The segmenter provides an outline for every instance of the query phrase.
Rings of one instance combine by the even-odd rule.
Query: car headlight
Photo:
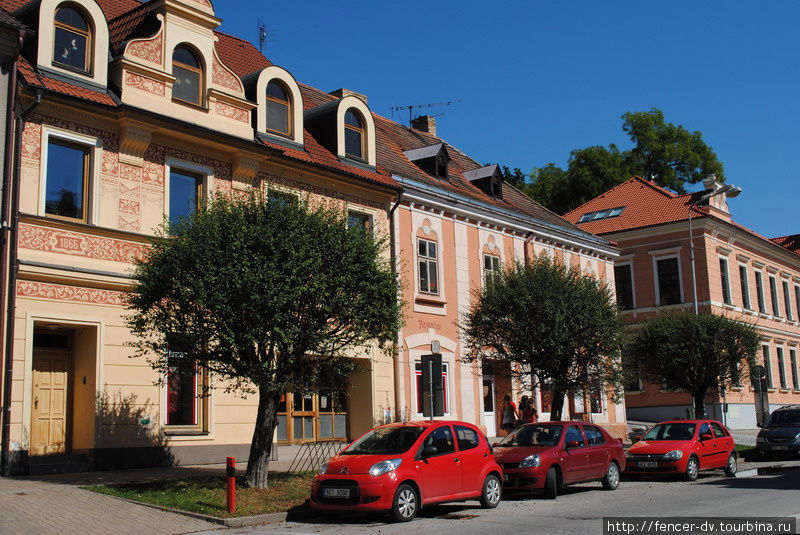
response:
[[[540,457],[538,454],[534,454],[528,456],[521,461],[519,465],[520,468],[525,468],[536,467],[540,466]]]
[[[762,436],[758,435],[760,436],[757,436],[756,441],[758,443],[765,443],[766,441],[766,439]]]
[[[795,443],[800,443],[800,433],[798,433],[795,437],[792,442]]]
[[[683,454],[682,450],[672,450],[664,455],[664,458],[668,460],[678,460],[682,458]]]
[[[369,474],[373,476],[379,476],[390,472],[396,470],[400,465],[403,459],[397,458],[395,459],[385,460],[377,463],[369,469]]]
[[[325,474],[327,470],[328,464],[326,461],[320,468],[318,472],[318,474]]]

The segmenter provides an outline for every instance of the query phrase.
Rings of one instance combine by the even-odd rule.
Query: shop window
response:
[[[85,145],[74,143],[51,137],[48,144],[46,181],[45,188],[45,214],[59,218],[83,221],[87,220],[89,176],[91,148]]]
[[[420,361],[415,364],[415,371],[417,394],[417,414],[423,414],[423,396],[422,373],[422,365]],[[443,399],[443,409],[445,414],[449,413],[448,402],[449,391],[448,388],[448,363],[442,363],[442,377]]]
[[[53,64],[87,74],[91,69],[91,57],[93,46],[93,38],[91,28],[87,20],[77,8],[67,5],[63,5],[56,10],[54,25],[55,30],[54,41]]]
[[[184,353],[170,351],[167,356],[166,426],[200,427],[202,423],[202,414],[204,406],[203,387],[204,375],[195,361],[188,366],[182,360],[186,358]]]

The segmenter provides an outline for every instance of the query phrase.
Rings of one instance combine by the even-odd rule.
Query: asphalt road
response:
[[[332,534],[341,535],[372,533],[384,535],[420,533],[468,535],[521,534],[603,534],[603,516],[688,516],[699,517],[800,516],[800,469],[749,478],[725,478],[718,475],[704,475],[695,483],[668,480],[622,481],[617,491],[604,491],[599,484],[585,484],[568,488],[554,501],[528,496],[506,496],[495,510],[482,510],[477,501],[426,507],[415,520],[406,524],[394,524],[381,517],[348,516],[322,521],[316,518],[302,519],[269,525],[210,532],[218,535],[261,534],[300,535]]]

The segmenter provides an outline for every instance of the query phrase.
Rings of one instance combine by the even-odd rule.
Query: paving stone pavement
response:
[[[108,534],[121,535],[132,534],[179,534],[218,529],[217,525],[189,517],[138,505],[78,488],[72,485],[47,481],[10,478],[0,478],[0,535],[53,534],[63,535]]]

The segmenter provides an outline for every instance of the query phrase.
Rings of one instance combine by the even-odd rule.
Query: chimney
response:
[[[415,118],[411,120],[411,127],[415,130],[429,133],[436,136],[436,121],[435,117],[426,115],[422,115]]]
[[[367,104],[367,96],[345,88],[341,88],[328,93],[338,98],[343,98],[347,96],[354,96],[359,98],[364,101],[365,104]]]

